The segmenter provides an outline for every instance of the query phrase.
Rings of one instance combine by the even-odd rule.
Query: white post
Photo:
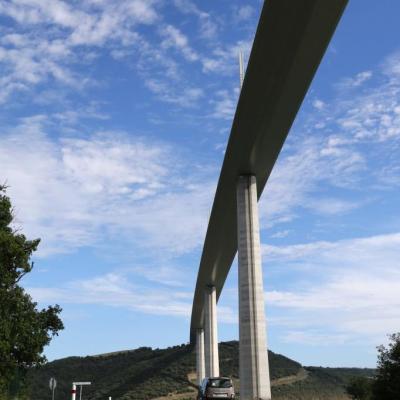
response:
[[[197,329],[196,336],[196,355],[197,377],[197,382],[199,386],[200,386],[202,382],[205,377],[205,366],[204,339],[204,330],[202,329]]]
[[[267,348],[262,270],[261,259],[256,180],[256,176],[240,176],[237,185],[238,254],[239,282],[239,361],[240,395],[241,400],[271,400],[271,395],[268,355]]]
[[[76,400],[76,385],[74,382],[72,385],[72,389],[71,393],[72,395],[71,400]]]
[[[205,372],[207,377],[219,377],[219,361],[218,346],[217,323],[216,291],[214,286],[205,287],[205,297],[204,322],[205,330],[204,334],[205,348]]]

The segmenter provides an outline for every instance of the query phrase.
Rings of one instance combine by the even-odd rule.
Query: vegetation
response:
[[[377,376],[372,388],[373,392],[373,399],[378,400],[396,400],[400,399],[400,333],[389,335],[390,342],[387,348],[383,345],[378,347],[378,355]]]
[[[50,306],[46,309],[37,310],[37,305],[19,284],[21,278],[32,270],[33,264],[30,260],[33,253],[38,247],[40,240],[29,240],[21,233],[12,228],[13,216],[11,201],[7,196],[5,187],[0,185],[0,398],[6,398],[22,391],[26,371],[30,368],[44,363],[46,359],[42,354],[44,346],[49,343],[53,335],[56,335],[63,325],[58,316],[61,310],[59,306]]]
[[[346,388],[346,392],[350,395],[352,399],[357,400],[367,400],[371,399],[372,385],[373,381],[365,377],[356,377],[352,378]]]
[[[84,397],[88,400],[104,399],[111,395],[114,400],[139,400],[152,399],[173,394],[171,399],[192,400],[196,397],[195,366],[195,354],[193,348],[187,344],[163,349],[140,348],[132,350],[87,357],[71,357],[51,362],[39,368],[32,369],[29,374],[31,400],[42,400],[50,395],[48,384],[50,377],[55,377],[58,383],[56,393],[57,399],[67,399],[73,381],[82,380],[90,380],[93,385],[84,388]],[[372,376],[375,371],[366,369],[331,369],[316,367],[303,368],[300,364],[281,355],[269,351],[269,359],[273,381],[273,399],[321,400],[348,399],[344,388],[353,374]],[[221,375],[230,376],[234,379],[236,390],[240,388],[238,377],[238,341],[220,343],[219,347]]]
[[[369,379],[364,377],[354,377],[349,383],[346,388],[347,393],[354,399],[359,400],[396,400],[400,399],[400,333],[389,335],[390,342],[387,348],[382,345],[378,347],[378,355],[377,372],[373,379]]]

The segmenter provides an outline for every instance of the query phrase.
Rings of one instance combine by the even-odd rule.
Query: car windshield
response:
[[[229,388],[232,386],[231,381],[230,379],[210,379],[208,385],[208,387],[217,388]]]

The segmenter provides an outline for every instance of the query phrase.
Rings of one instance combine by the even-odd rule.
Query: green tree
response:
[[[33,264],[30,260],[33,253],[38,246],[41,239],[29,240],[21,233],[12,228],[13,214],[11,202],[6,193],[6,187],[0,184],[0,397],[6,397],[9,392],[18,391],[22,386],[26,371],[31,367],[42,364],[47,360],[42,354],[44,346],[49,344],[53,336],[58,334],[59,330],[63,329],[63,324],[59,317],[61,309],[58,305],[50,306],[46,309],[38,310],[37,305],[19,284],[21,278],[32,270]]]
[[[346,392],[350,395],[352,399],[357,400],[367,400],[371,398],[371,379],[364,377],[354,377],[349,383],[346,387]]]
[[[373,398],[377,400],[400,400],[400,333],[395,334],[389,335],[389,341],[388,348],[382,345],[378,347],[377,376],[373,386]]]

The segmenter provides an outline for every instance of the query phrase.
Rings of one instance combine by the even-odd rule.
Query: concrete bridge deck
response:
[[[190,341],[194,344],[196,329],[203,328],[204,288],[208,285],[215,286],[218,299],[237,250],[236,182],[239,176],[250,174],[256,176],[257,182],[258,198],[261,195],[293,122],[347,3],[347,0],[271,0],[264,2],[234,119],[213,205],[203,249],[193,303],[190,333]]]

